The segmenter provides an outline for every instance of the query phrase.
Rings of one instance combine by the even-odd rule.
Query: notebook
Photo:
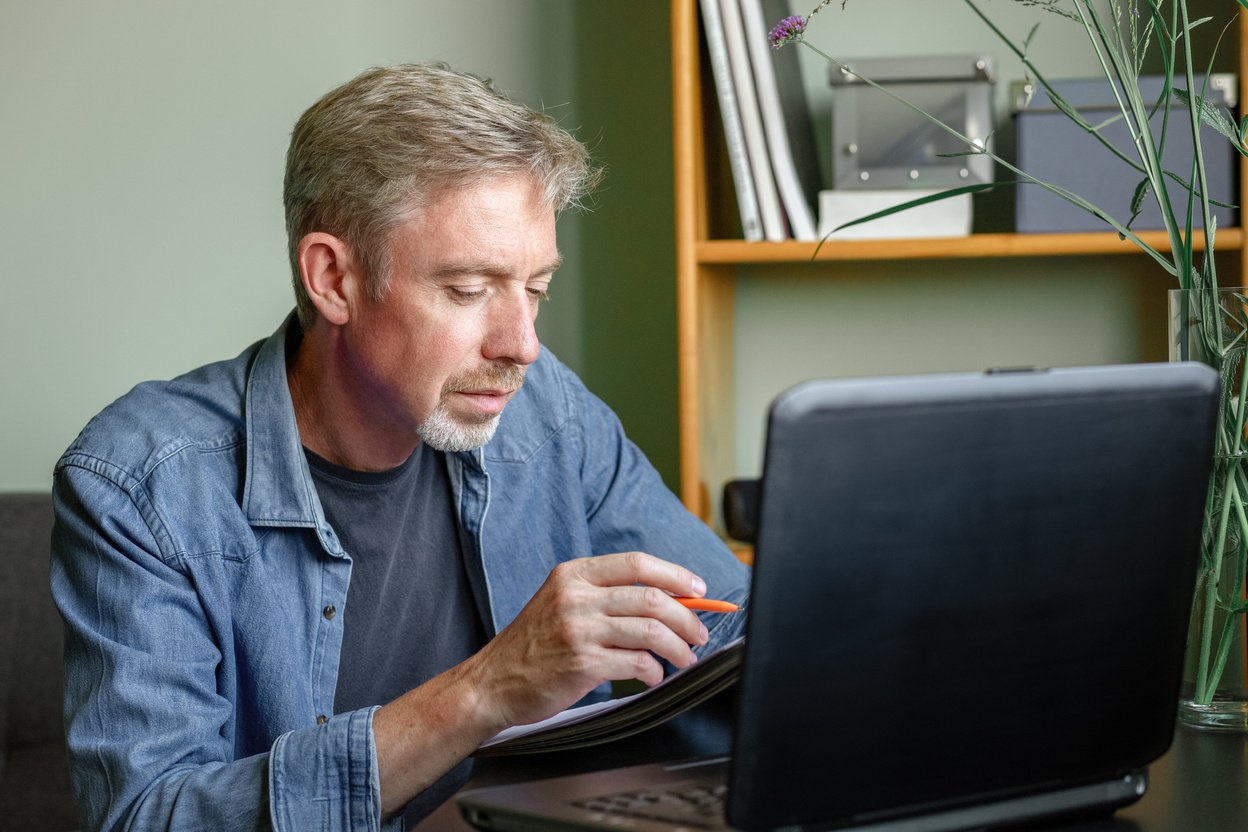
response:
[[[846,828],[922,832],[1002,825],[1051,815],[1111,810],[1140,798],[1146,787],[1146,766],[1167,749],[1173,732],[1219,387],[1213,371],[1193,363],[807,382],[780,395],[769,411],[755,567],[731,757],[659,764],[465,792],[458,801],[464,818],[480,828],[505,832],[565,828],[621,830]]]

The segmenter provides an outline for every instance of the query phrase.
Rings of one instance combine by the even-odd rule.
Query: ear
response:
[[[313,232],[304,236],[299,242],[297,253],[303,286],[320,315],[332,324],[341,325],[349,321],[352,302],[362,285],[362,274],[349,246],[341,238],[322,232]]]

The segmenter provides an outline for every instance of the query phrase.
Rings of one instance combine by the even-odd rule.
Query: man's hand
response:
[[[653,652],[680,668],[697,661],[690,646],[706,644],[707,631],[696,615],[676,602],[669,593],[700,598],[707,591],[703,581],[687,569],[643,553],[633,552],[578,559],[558,565],[516,619],[468,662],[483,706],[492,711],[500,728],[542,720],[569,706],[605,680],[638,679],[652,686],[662,679],[663,669]]]
[[[558,565],[515,620],[473,657],[377,710],[373,724],[380,776],[383,817],[388,817],[495,733],[509,726],[539,721],[571,705],[604,681],[636,678],[653,685],[662,679],[662,667],[651,652],[682,668],[696,661],[690,645],[705,645],[709,634],[696,615],[673,599],[669,593],[700,598],[706,592],[705,582],[684,568],[643,553],[630,552],[574,560]]]

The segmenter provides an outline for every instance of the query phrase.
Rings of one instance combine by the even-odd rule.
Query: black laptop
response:
[[[810,382],[787,391],[774,402],[769,417],[750,613],[731,758],[622,769],[467,792],[460,797],[461,813],[473,825],[502,832],[544,829],[874,829],[916,832],[998,826],[1059,814],[1105,812],[1139,799],[1146,787],[1146,766],[1166,750],[1172,737],[1214,427],[1218,379],[1201,364],[1170,364]]]

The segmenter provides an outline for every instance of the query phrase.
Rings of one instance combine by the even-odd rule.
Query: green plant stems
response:
[[[1133,221],[1146,187],[1151,189],[1159,207],[1170,248],[1168,259],[1152,247],[1106,211],[1066,189],[1035,178],[989,150],[984,140],[972,139],[896,93],[854,72],[858,79],[897,102],[1019,178],[1014,184],[1036,185],[1102,219],[1175,277],[1180,289],[1188,291],[1182,313],[1186,322],[1190,308],[1202,359],[1216,368],[1224,388],[1218,419],[1218,463],[1210,480],[1202,531],[1202,569],[1194,600],[1202,600],[1195,699],[1198,704],[1210,704],[1227,666],[1235,630],[1248,607],[1242,600],[1248,565],[1248,513],[1243,495],[1248,495],[1248,468],[1243,446],[1245,419],[1248,414],[1248,373],[1241,370],[1248,352],[1248,317],[1244,314],[1248,299],[1238,294],[1239,315],[1230,317],[1219,298],[1214,247],[1217,226],[1211,208],[1201,136],[1201,118],[1208,116],[1222,133],[1227,133],[1204,103],[1213,55],[1197,95],[1190,33],[1193,25],[1185,0],[1141,0],[1149,19],[1142,29],[1135,18],[1140,1],[1107,0],[1110,20],[1097,9],[1096,0],[1070,0],[1071,9],[1056,10],[1064,17],[1081,24],[1118,105],[1119,115],[1094,126],[1062,98],[1026,54],[1036,27],[1019,46],[989,19],[974,0],[963,0],[970,9],[1021,62],[1051,98],[1055,106],[1115,156],[1144,177],[1131,204]],[[1187,125],[1193,138],[1194,156],[1186,180],[1163,167],[1173,98],[1184,98],[1188,112]],[[1139,82],[1144,53],[1155,42],[1164,70],[1162,96],[1155,102],[1145,103]],[[1137,151],[1134,159],[1100,135],[1100,128],[1121,118]],[[1165,185],[1171,179],[1186,187],[1187,199],[1181,222]],[[872,218],[890,215],[913,205],[979,189],[972,185],[876,213]],[[1205,253],[1197,270],[1193,231],[1198,220],[1205,238]],[[797,40],[843,72],[852,70],[799,36]],[[1151,118],[1164,106],[1159,132],[1152,129]],[[1186,93],[1173,86],[1179,71],[1186,83]],[[1240,124],[1236,150],[1246,155]],[[1223,587],[1223,578],[1231,568],[1235,576]],[[1231,395],[1232,386],[1238,386],[1238,398]],[[1226,612],[1219,627],[1218,610]]]
[[[1228,391],[1224,392],[1225,404],[1220,408],[1218,444],[1222,447],[1225,470],[1211,480],[1210,505],[1216,505],[1216,495],[1222,499],[1217,532],[1209,543],[1208,555],[1202,568],[1202,580],[1197,587],[1197,597],[1202,600],[1194,699],[1197,704],[1207,705],[1211,703],[1224,673],[1239,621],[1236,605],[1243,590],[1244,571],[1248,560],[1245,537],[1248,532],[1248,520],[1241,495],[1241,481],[1244,477],[1244,427],[1248,404],[1248,373],[1239,372],[1238,396],[1232,397]],[[1248,327],[1243,308],[1248,299],[1236,292],[1229,308],[1223,307],[1216,286],[1195,291],[1195,300],[1205,354],[1217,362],[1219,374],[1226,382],[1232,377],[1235,366],[1244,362],[1245,346],[1242,341]],[[1228,559],[1227,546],[1232,510],[1239,529],[1233,560],[1233,579],[1229,593],[1223,585],[1224,568]],[[1224,323],[1229,318],[1239,330],[1228,345],[1223,334],[1234,332]],[[1219,608],[1226,614],[1221,627],[1216,626]]]
[[[1190,233],[1186,239],[1180,236],[1165,186],[1162,163],[1149,127],[1148,113],[1139,94],[1138,79],[1122,67],[1122,58],[1117,52],[1093,5],[1085,0],[1076,0],[1074,5],[1090,42],[1123,114],[1147,178],[1157,200],[1171,245],[1171,256],[1177,259],[1173,266],[1181,287],[1185,289],[1185,268],[1190,268]],[[1169,94],[1169,81],[1165,86],[1165,95]]]

